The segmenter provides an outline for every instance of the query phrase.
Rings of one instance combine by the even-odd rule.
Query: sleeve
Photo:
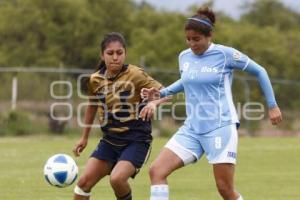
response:
[[[271,108],[276,107],[277,105],[273,91],[273,89],[268,75],[265,69],[261,66],[252,60],[247,56],[239,51],[233,48],[227,48],[226,51],[226,56],[227,62],[226,64],[229,69],[237,69],[242,70],[248,72],[253,75],[258,79],[260,86],[262,89],[266,99],[268,107]]]
[[[134,76],[136,87],[140,88],[139,89],[139,90],[143,88],[150,88],[154,87],[155,88],[160,89],[164,86],[163,85],[154,79],[141,69],[138,69],[138,73],[137,71],[135,78]]]
[[[183,63],[182,56],[184,52],[184,51],[180,53],[178,57],[179,71],[181,77],[183,71],[188,68],[188,64],[187,63]]]
[[[265,96],[267,103],[267,104],[269,108],[273,108],[277,106],[272,86],[268,75],[265,69],[261,66],[252,60],[250,58],[247,67],[246,65],[245,71],[248,72],[253,75],[257,78]]]
[[[226,51],[227,66],[231,69],[235,69],[244,70],[246,69],[248,64],[249,64],[249,60],[248,56],[233,48],[227,48]]]
[[[86,81],[88,94],[90,96],[94,96],[95,95],[93,83],[92,76],[91,76],[89,77],[88,77]]]
[[[91,97],[96,96],[97,94],[97,88],[99,87],[101,80],[97,75],[93,74],[91,74],[89,78],[88,76],[86,82],[88,94]]]
[[[182,91],[184,91],[184,89],[181,79],[178,80],[169,86],[161,90],[160,91],[160,95],[162,98],[170,95],[173,95]]]

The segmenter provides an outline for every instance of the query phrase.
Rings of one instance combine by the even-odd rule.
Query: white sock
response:
[[[160,184],[162,185],[152,185],[151,188],[151,193],[150,200],[169,200],[169,189],[168,185],[164,184]]]
[[[238,199],[236,200],[244,200],[242,196],[240,195]]]

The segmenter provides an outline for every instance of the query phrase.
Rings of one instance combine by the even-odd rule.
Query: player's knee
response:
[[[156,177],[156,175],[157,169],[155,165],[151,164],[150,168],[149,166],[149,171],[148,172],[151,179],[151,180]]]
[[[111,186],[115,188],[115,187],[119,187],[120,186],[126,182],[128,178],[124,177],[121,173],[114,173],[110,175],[110,182]]]
[[[161,179],[165,179],[167,175],[164,172],[161,167],[160,167],[156,164],[155,163],[151,165],[149,169],[149,175],[151,180]]]
[[[88,177],[84,176],[83,176],[81,177],[80,178],[78,182],[77,185],[82,191],[89,193],[87,192],[91,192],[90,191],[92,187],[90,183],[89,185],[89,181]]]
[[[218,190],[221,195],[222,196],[224,197],[231,196],[234,192],[233,186],[225,181],[221,180],[219,180],[216,182],[217,188]]]

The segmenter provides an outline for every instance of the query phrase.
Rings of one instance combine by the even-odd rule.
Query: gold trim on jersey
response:
[[[107,127],[107,131],[108,130],[114,133],[119,133],[126,132],[135,128],[133,126],[123,125],[121,124],[132,121],[134,125],[134,122],[139,119],[139,112],[141,109],[142,104],[142,100],[140,96],[140,92],[142,88],[149,88],[154,87],[159,89],[163,86],[151,77],[140,68],[136,66],[132,65],[124,66],[120,73],[113,79],[109,79],[104,76],[105,68],[91,75],[88,87],[89,89],[89,93],[99,100],[103,104],[98,106],[98,110],[99,120],[102,127]]]
[[[103,139],[103,140],[114,146],[124,147],[125,146],[129,144],[130,143],[118,144],[114,143],[104,138]]]

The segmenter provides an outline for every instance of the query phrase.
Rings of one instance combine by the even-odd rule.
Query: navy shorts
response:
[[[149,143],[145,142],[132,142],[126,145],[118,146],[111,143],[103,139],[101,139],[97,147],[93,153],[92,152],[91,156],[100,160],[105,160],[109,162],[114,167],[117,162],[122,160],[131,162],[134,166],[136,169],[136,173],[131,177],[134,177],[139,171],[139,170],[147,160],[149,157],[151,149],[151,145]]]

